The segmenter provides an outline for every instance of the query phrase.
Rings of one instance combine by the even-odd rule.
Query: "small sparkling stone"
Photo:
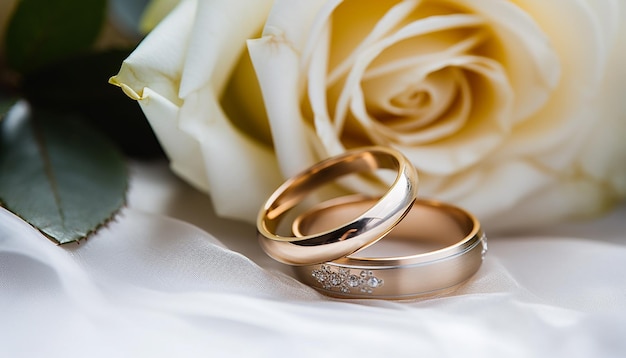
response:
[[[325,272],[319,270],[315,270],[312,272],[312,276],[319,282],[323,282],[327,280],[328,276]]]
[[[372,276],[367,281],[367,285],[373,288],[375,288],[379,286],[382,282],[383,281],[377,278]]]
[[[360,283],[360,278],[356,275],[352,274],[354,275],[350,275],[347,280],[347,284],[351,287],[357,287]]]
[[[330,284],[334,286],[338,286],[341,284],[342,280],[341,276],[339,274],[335,273],[331,273],[330,276],[330,281],[329,279]]]

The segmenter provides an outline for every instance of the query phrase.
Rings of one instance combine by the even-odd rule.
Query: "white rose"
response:
[[[336,154],[353,147],[378,144],[401,149],[420,171],[420,196],[433,197],[472,209],[489,229],[516,229],[604,210],[626,193],[626,113],[623,97],[626,79],[621,62],[625,59],[626,12],[619,1],[543,0],[457,0],[457,1],[184,1],[125,62],[113,81],[131,97],[138,99],[172,162],[173,170],[212,196],[218,214],[252,221],[265,197],[285,178],[326,156]],[[247,41],[249,51],[261,92],[248,59],[245,39],[255,38],[262,28],[262,38]]]
[[[124,62],[120,71],[110,82],[120,86],[130,98],[137,99],[170,160],[173,171],[201,190],[210,193],[217,213],[222,216],[253,221],[261,204],[271,192],[282,180],[274,154],[270,146],[251,137],[235,126],[224,109],[222,97],[226,87],[237,77],[232,73],[240,58],[245,55],[245,40],[260,32],[271,6],[271,1],[224,0],[220,1],[184,1],[157,26]],[[252,113],[262,115],[263,110],[260,97],[251,92],[251,102],[242,102],[239,109],[246,112],[245,103],[259,104]]]

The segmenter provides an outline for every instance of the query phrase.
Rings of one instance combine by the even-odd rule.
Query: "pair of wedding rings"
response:
[[[487,249],[486,238],[477,219],[463,209],[439,201],[417,199],[418,174],[412,164],[398,151],[384,147],[369,147],[351,151],[322,161],[288,180],[271,195],[259,212],[257,226],[259,242],[266,253],[276,260],[293,266],[298,277],[301,281],[330,296],[347,298],[407,299],[450,292],[471,277],[480,267]],[[332,186],[347,180],[362,183],[379,180],[390,170],[395,172],[395,177],[381,196],[356,195],[337,196]],[[388,235],[403,250],[412,243],[423,245],[409,255],[404,254],[384,255],[364,254],[389,240],[378,241]]]

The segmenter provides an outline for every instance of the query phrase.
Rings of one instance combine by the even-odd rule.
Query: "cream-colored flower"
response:
[[[112,80],[140,102],[172,161],[173,169],[199,187],[210,192],[219,213],[252,221],[264,197],[282,180],[320,159],[360,145],[386,145],[402,150],[420,171],[420,195],[453,202],[474,211],[489,228],[520,228],[573,216],[596,213],[626,194],[626,122],[623,96],[626,80],[621,62],[625,59],[626,14],[620,1],[554,0],[447,0],[366,1],[362,0],[280,0],[271,2],[219,1],[185,2],[148,37]],[[244,43],[262,30],[262,37],[246,42],[262,95],[262,102]]]
[[[420,194],[454,202],[473,210],[491,226],[521,227],[572,215],[595,212],[626,193],[626,174],[624,108],[618,98],[625,90],[624,67],[607,67],[623,51],[624,21],[617,2],[461,0],[437,1],[276,1],[260,39],[249,41],[249,50],[261,85],[279,161],[286,176],[298,171],[308,158],[336,154],[350,147],[375,144],[394,147],[404,152],[421,172]],[[614,85],[602,88],[615,75]]]
[[[199,189],[210,193],[217,213],[223,216],[253,221],[261,204],[271,192],[282,180],[274,154],[270,146],[247,135],[233,123],[229,113],[249,110],[254,114],[263,115],[261,96],[251,91],[247,94],[250,98],[223,98],[227,87],[232,87],[236,77],[233,71],[241,57],[246,55],[246,41],[260,32],[271,6],[271,1],[247,1],[243,0],[199,1],[185,0],[157,26],[125,61],[119,73],[109,81],[120,86],[130,98],[137,99],[169,158],[174,171]],[[226,110],[234,100],[242,100],[234,109]],[[248,86],[257,86],[252,77]],[[256,108],[245,107],[251,102]]]

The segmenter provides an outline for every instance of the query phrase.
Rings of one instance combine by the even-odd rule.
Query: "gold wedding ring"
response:
[[[259,242],[264,251],[275,260],[292,265],[310,265],[338,259],[370,245],[384,237],[391,229],[399,223],[410,209],[417,196],[417,172],[408,160],[398,151],[384,147],[367,147],[348,152],[319,162],[303,172],[288,180],[271,195],[259,212],[257,226]],[[374,174],[381,169],[390,169],[396,171],[395,179],[383,196],[373,202],[358,216],[318,233],[294,236],[289,225],[289,233],[279,233],[281,225],[297,205],[309,198],[314,191],[349,174]]]
[[[406,299],[448,293],[468,279],[479,269],[487,249],[487,241],[478,221],[473,215],[457,207],[437,201],[417,199],[407,215],[384,240],[367,249],[372,252],[379,246],[392,240],[405,241],[428,245],[412,255],[388,256],[361,256],[361,252],[326,263],[294,267],[296,274],[301,281],[330,296],[349,298]],[[297,217],[293,222],[293,230],[296,236],[306,236],[319,231],[324,231],[329,226],[349,220],[378,200],[361,196],[353,196],[334,199],[320,204]]]
[[[432,200],[417,200],[417,173],[409,161],[398,151],[383,147],[366,147],[324,160],[288,180],[273,193],[260,210],[257,221],[258,238],[262,248],[270,256],[278,261],[294,266],[295,273],[301,281],[330,296],[348,298],[407,299],[448,293],[470,278],[480,267],[487,249],[487,240],[477,219],[465,210],[449,204]],[[315,197],[325,185],[346,179],[348,174],[377,175],[380,169],[395,170],[395,178],[383,196],[374,197],[362,195],[334,196],[329,199]],[[380,249],[392,242],[401,242],[402,250],[390,253]],[[312,199],[317,199],[313,204],[307,203]]]

